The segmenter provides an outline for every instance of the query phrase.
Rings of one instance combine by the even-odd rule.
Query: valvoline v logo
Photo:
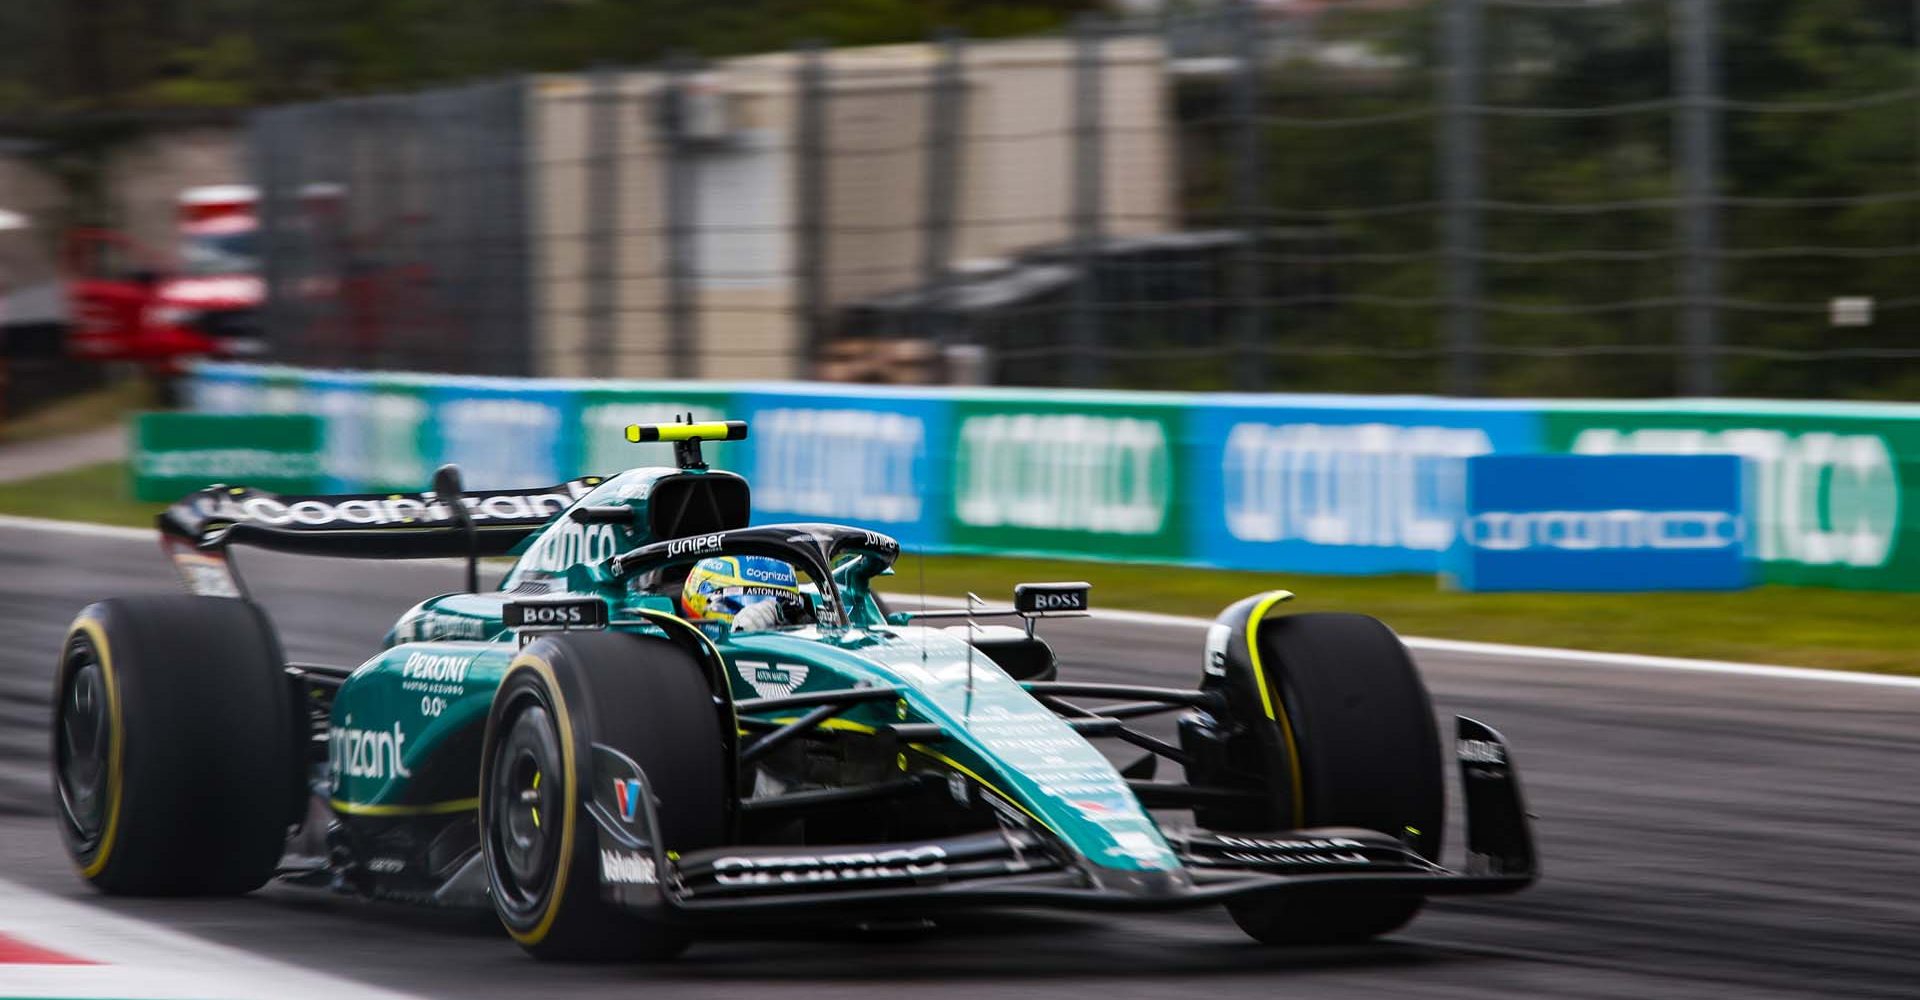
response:
[[[641,792],[639,779],[616,779],[614,783],[616,801],[623,821],[630,823],[636,819]]]

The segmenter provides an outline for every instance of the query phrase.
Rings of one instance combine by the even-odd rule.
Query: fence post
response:
[[[1717,207],[1719,70],[1716,49],[1718,38],[1716,0],[1675,0],[1674,56],[1681,108],[1674,118],[1679,216],[1677,222],[1684,264],[1682,275],[1678,385],[1686,395],[1709,396],[1719,392],[1717,353],[1719,337],[1719,224]]]
[[[493,366],[501,361],[492,338],[493,326],[488,292],[476,287],[475,242],[484,229],[479,216],[487,202],[486,156],[479,113],[472,100],[456,99],[448,113],[457,137],[450,143],[452,176],[443,179],[442,189],[452,194],[449,232],[458,235],[442,246],[433,264],[439,286],[452,292],[445,300],[461,337],[439,337],[430,362],[446,371],[492,374],[507,373]],[[373,307],[385,318],[390,308],[387,302],[374,302]],[[388,329],[383,317],[380,329]]]
[[[1104,359],[1097,355],[1100,327],[1097,257],[1103,229],[1103,107],[1102,68],[1104,24],[1094,14],[1082,14],[1074,24],[1072,232],[1073,252],[1077,275],[1068,325],[1068,382],[1074,386],[1098,386],[1104,378]]]
[[[320,297],[317,305],[306,309],[305,338],[308,346],[302,364],[321,368],[334,363],[334,345],[351,338],[350,313],[345,300],[351,253],[347,246],[355,224],[352,203],[345,200],[325,231],[327,235],[322,275],[336,290],[335,294]],[[344,189],[351,182],[345,155],[348,139],[345,128],[347,104],[338,97],[301,110],[289,125],[289,137],[294,143],[293,161],[302,182],[317,175]]]
[[[281,123],[291,114],[290,109],[273,109],[251,115],[246,126],[246,163],[250,175],[257,180],[258,256],[265,294],[260,313],[264,329],[275,331],[274,351],[283,361],[293,354],[288,347],[294,330],[300,328],[289,314],[288,256],[291,246],[286,205],[295,198],[294,186],[286,175],[281,147]],[[303,248],[311,254],[311,245]]]
[[[664,155],[665,203],[665,262],[666,280],[667,372],[670,378],[692,378],[698,375],[698,329],[695,242],[696,212],[695,165],[690,154],[687,130],[690,67],[688,59],[676,57],[666,65],[659,107],[659,133]]]
[[[795,119],[796,277],[803,366],[793,373],[803,377],[811,375],[811,367],[828,337],[827,251],[826,226],[828,189],[826,171],[826,69],[822,45],[810,40],[796,48],[795,97],[797,104]]]
[[[506,370],[527,375],[551,374],[551,360],[546,353],[548,317],[537,309],[542,294],[536,287],[540,254],[535,245],[535,221],[531,210],[536,203],[537,165],[533,151],[531,108],[533,82],[529,77],[519,76],[503,86],[501,112],[503,133],[509,137],[500,174],[502,188],[500,238],[489,243],[489,251],[498,266],[493,272],[501,288],[497,321],[507,326],[500,339],[514,343],[514,363]]]
[[[614,345],[617,335],[618,256],[619,198],[618,118],[620,74],[610,67],[600,66],[591,71],[589,80],[587,177],[584,185],[586,234],[585,290],[586,314],[584,373],[603,376],[615,373]]]
[[[1443,90],[1443,111],[1438,120],[1443,214],[1441,223],[1446,307],[1447,391],[1457,397],[1477,394],[1481,375],[1482,297],[1480,203],[1482,199],[1481,130],[1479,116],[1483,15],[1482,0],[1445,0],[1440,20]]]
[[[944,359],[952,334],[952,324],[940,320],[941,297],[951,264],[959,180],[958,143],[962,120],[964,43],[957,33],[943,30],[938,37],[939,61],[931,72],[927,120],[928,138],[925,168],[925,230],[922,265],[923,336],[930,331]]]
[[[1234,127],[1232,210],[1241,230],[1241,241],[1234,258],[1230,289],[1233,345],[1232,384],[1240,391],[1257,391],[1265,386],[1266,357],[1260,341],[1265,330],[1264,275],[1261,259],[1261,237],[1265,230],[1262,189],[1265,179],[1263,159],[1264,137],[1261,122],[1261,86],[1265,70],[1266,43],[1259,12],[1251,0],[1236,0],[1229,11],[1233,31],[1236,66],[1231,82],[1229,115]]]

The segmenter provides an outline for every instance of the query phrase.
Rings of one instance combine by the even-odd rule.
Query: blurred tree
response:
[[[0,4],[0,113],[56,113],[62,111],[229,105],[362,93],[521,71],[580,69],[598,63],[646,63],[678,51],[714,56],[774,50],[811,37],[836,45],[923,41],[941,26],[984,37],[1028,33],[1056,26],[1076,12],[1100,6],[1097,0],[703,0],[3,0]]]
[[[1920,43],[1912,0],[1721,0],[1723,343],[1774,354],[1726,359],[1728,391],[1748,395],[1911,398],[1920,385],[1920,366],[1859,356],[1801,360],[1800,354],[1920,344],[1920,296],[1913,278],[1920,257]],[[1485,343],[1509,353],[1488,359],[1486,391],[1496,394],[1658,395],[1675,392],[1676,217],[1674,207],[1671,9],[1665,1],[1601,5],[1488,5],[1483,102],[1498,109],[1621,109],[1606,114],[1486,114],[1483,119]],[[1270,310],[1272,343],[1305,352],[1275,371],[1287,386],[1437,392],[1443,365],[1396,362],[1394,353],[1438,347],[1438,237],[1429,203],[1438,196],[1433,139],[1437,70],[1431,4],[1398,10],[1333,9],[1313,23],[1309,54],[1354,44],[1377,57],[1362,64],[1299,56],[1274,69],[1267,82],[1269,197],[1278,221],[1320,220],[1335,258],[1320,267],[1336,292],[1331,305],[1312,302]],[[1870,295],[1882,305],[1871,327],[1832,328],[1824,311],[1831,297]],[[1188,188],[1189,204],[1203,216],[1219,207],[1217,184]],[[1353,119],[1352,126],[1308,128],[1287,124],[1293,119]],[[1375,358],[1326,356],[1329,348],[1381,351]],[[1335,206],[1362,211],[1314,216],[1311,209]],[[1275,272],[1312,266],[1282,259]]]
[[[1102,2],[1091,0],[0,0],[0,115],[45,117],[73,111],[230,106],[402,89],[505,73],[653,62],[677,50],[713,56],[781,49],[803,38],[852,45],[921,40],[945,25],[982,37],[1042,31]],[[1486,389],[1502,393],[1659,395],[1674,390],[1674,253],[1671,4],[1667,1],[1488,5],[1484,99],[1489,105],[1540,109],[1638,106],[1617,114],[1489,114],[1484,118],[1486,343],[1511,352],[1488,360]],[[1913,279],[1920,252],[1920,43],[1914,0],[1721,0],[1723,247],[1724,343],[1791,354],[1920,343],[1920,293]],[[1265,90],[1271,342],[1291,353],[1270,369],[1283,387],[1426,391],[1439,388],[1435,122],[1437,96],[1433,4],[1334,4],[1280,47]],[[1774,357],[1728,358],[1726,384],[1744,394],[1912,397],[1920,388],[1920,366],[1857,357],[1795,362]],[[1226,207],[1228,105],[1219,87],[1189,80],[1180,85],[1182,193],[1192,225],[1237,227]],[[1833,296],[1871,295],[1882,304],[1873,327],[1830,328],[1822,307]],[[1341,127],[1307,127],[1303,120],[1348,119]]]

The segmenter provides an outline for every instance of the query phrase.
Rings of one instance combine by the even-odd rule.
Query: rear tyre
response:
[[[683,930],[616,908],[601,898],[599,837],[587,807],[597,786],[590,747],[597,742],[618,750],[639,765],[655,798],[665,848],[684,853],[724,842],[729,798],[726,745],[706,671],[692,655],[668,641],[614,633],[578,632],[545,638],[529,645],[511,665],[494,699],[483,741],[480,808],[484,850],[494,909],[511,935],[528,952],[541,959],[581,961],[660,960],[679,954],[690,942]]]
[[[85,608],[68,633],[57,672],[52,724],[54,810],[68,852],[85,880],[110,895],[240,895],[258,887],[274,874],[302,796],[295,717],[277,640],[261,609],[247,601],[186,595],[156,595],[103,601]]]
[[[1429,696],[1402,643],[1386,625],[1368,616],[1351,614],[1301,614],[1250,624],[1260,658],[1242,669],[1258,669],[1282,719],[1269,720],[1262,705],[1249,698],[1229,699],[1237,728],[1279,727],[1278,739],[1262,740],[1265,771],[1291,788],[1297,774],[1298,790],[1275,816],[1230,816],[1225,827],[1241,829],[1358,827],[1397,837],[1431,860],[1440,853],[1445,793],[1439,739]],[[1413,919],[1425,901],[1419,896],[1355,896],[1347,891],[1252,898],[1227,905],[1237,924],[1255,939],[1270,944],[1325,944],[1357,941],[1393,931]]]

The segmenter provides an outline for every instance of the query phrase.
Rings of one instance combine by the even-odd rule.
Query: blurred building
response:
[[[943,71],[944,46],[908,45],[822,51],[811,66],[796,52],[732,59],[680,75],[651,70],[539,76],[511,84],[273,109],[258,116],[254,143],[268,197],[269,263],[280,357],[306,363],[536,375],[805,377],[833,332],[833,315],[846,304],[926,283],[928,274],[1067,240],[1079,223],[1116,238],[1163,232],[1176,226],[1175,141],[1161,40],[1137,35],[1106,39],[1098,52],[1098,116],[1076,117],[1076,41],[1062,37],[971,44]],[[1074,144],[1099,136],[1097,219],[1076,201]],[[664,120],[669,89],[679,95],[676,121]],[[324,205],[309,194],[323,187],[333,193]]]
[[[1021,248],[1064,241],[1072,226],[1073,46],[1068,40],[1044,39],[969,46],[964,55],[958,128],[948,137],[933,135],[931,90],[939,50],[923,44],[824,52],[827,93],[819,139],[826,197],[814,222],[826,231],[821,266],[827,309],[919,282],[929,236],[929,160],[943,143],[956,151],[951,255],[956,261],[1004,257]],[[787,377],[805,374],[805,335],[797,297],[807,219],[796,198],[799,58],[778,54],[728,61],[700,78],[699,142],[695,149],[695,257],[702,339],[717,349],[704,355],[700,375]],[[1099,129],[1108,136],[1101,229],[1115,235],[1154,232],[1174,224],[1172,142],[1163,82],[1164,58],[1154,40],[1136,37],[1113,43],[1103,55],[1106,92]],[[538,85],[539,154],[557,165],[538,170],[538,208],[549,220],[584,219],[584,170],[564,167],[568,149],[586,150],[588,84],[576,78],[543,78]],[[584,246],[551,240],[541,254],[542,371],[584,375]],[[661,167],[642,115],[622,115],[622,259],[629,268],[657,259]],[[658,300],[662,282],[622,282],[620,339],[626,351],[665,343]],[[619,374],[652,374],[646,354],[625,353]],[[636,100],[660,78],[635,74],[623,82]]]

